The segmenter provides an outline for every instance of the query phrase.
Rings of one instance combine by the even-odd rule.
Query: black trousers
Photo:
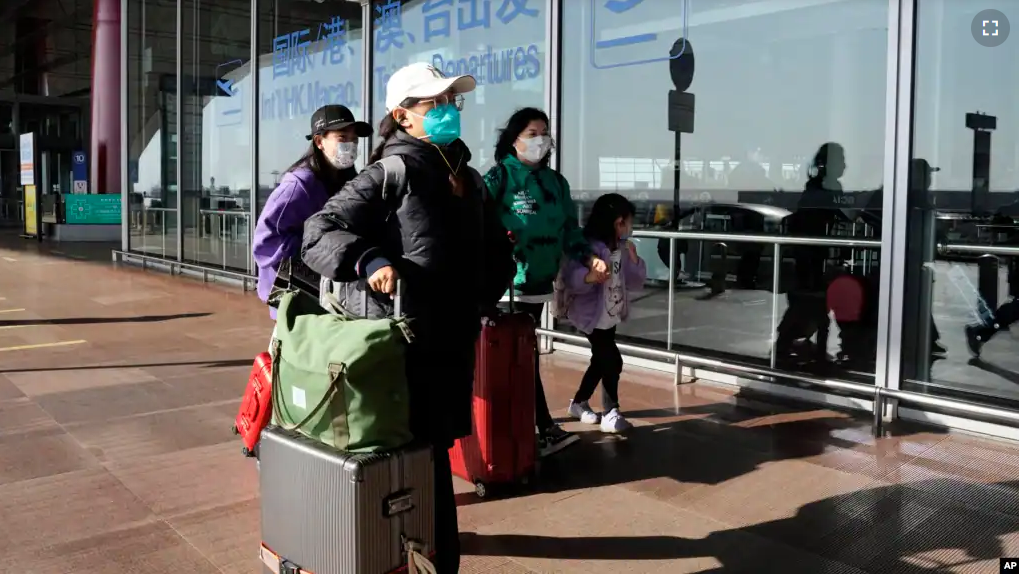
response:
[[[447,574],[458,573],[460,562],[460,548],[457,512],[453,482],[447,446],[433,446],[434,468],[434,510],[435,536],[434,547],[435,553],[434,564],[438,573]]]
[[[540,374],[539,361],[539,352],[537,344],[534,351],[535,361],[535,372],[534,376],[535,386],[536,424],[539,430],[546,430],[554,425],[554,421],[550,413],[545,394]],[[544,303],[535,303],[519,302],[514,304],[517,311],[530,315],[534,321],[536,327],[540,327],[541,323],[541,318],[544,307]]]
[[[795,339],[808,338],[817,333],[817,343],[816,348],[818,356],[823,357],[827,354],[827,343],[829,332],[829,321],[826,295],[824,291],[813,292],[797,291],[791,291],[787,294],[788,306],[777,329],[776,349],[779,354],[788,354]]]
[[[623,360],[615,341],[616,327],[607,330],[595,329],[587,337],[591,347],[591,363],[582,378],[580,386],[574,398],[575,403],[589,401],[600,381],[602,385],[602,410],[606,412],[619,407],[618,394],[618,386],[623,366]]]
[[[999,331],[1005,331],[1009,329],[1012,324],[1019,320],[1019,298],[1008,301],[996,309],[994,318],[997,325],[982,325],[978,327],[978,332],[985,342]]]

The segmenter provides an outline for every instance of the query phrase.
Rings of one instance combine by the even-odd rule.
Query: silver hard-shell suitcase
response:
[[[433,455],[430,446],[411,446],[392,453],[370,454],[344,453],[293,432],[271,425],[261,432],[260,465],[262,556],[264,562],[279,572],[344,573],[385,573],[403,570],[414,572],[434,572],[428,560],[433,543],[434,517]]]

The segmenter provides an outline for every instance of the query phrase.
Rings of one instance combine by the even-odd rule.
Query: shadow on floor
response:
[[[0,248],[28,254],[35,254],[68,260],[85,261],[93,263],[111,264],[111,251],[121,249],[121,242],[59,242],[47,240],[40,242],[33,240],[27,240],[21,237],[22,230],[21,226],[11,227],[0,225]]]
[[[0,327],[7,326],[38,325],[73,325],[119,323],[152,323],[192,318],[206,317],[212,315],[211,311],[210,312],[190,313],[166,315],[150,315],[127,317],[68,318],[44,319],[0,320]]]
[[[1003,548],[1001,538],[1019,529],[1019,482],[977,484],[951,479],[933,479],[911,483],[866,489],[825,499],[801,507],[795,516],[741,528],[716,531],[701,540],[670,536],[632,537],[553,537],[522,535],[484,535],[466,532],[460,536],[464,555],[546,558],[557,560],[660,560],[714,557],[722,566],[707,573],[746,572],[758,573],[844,572],[846,565],[875,573],[936,572],[962,568],[975,561],[996,560],[1011,551]],[[793,553],[771,542],[779,542],[807,553]],[[766,540],[762,543],[747,536],[748,532]]]
[[[0,369],[0,373],[21,373],[67,371],[118,369],[136,369],[155,367],[184,366],[201,366],[206,369],[213,369],[235,367],[251,367],[253,363],[253,358],[247,359],[218,360],[200,361],[174,362],[127,364],[54,367],[4,370]]]
[[[637,426],[621,435],[606,435],[595,427],[578,433],[582,440],[578,444],[542,462],[539,482],[540,490],[547,492],[561,492],[653,480],[672,480],[685,484],[716,485],[748,473],[769,462],[814,457],[830,451],[866,449],[875,444],[870,423],[843,413],[813,407],[775,412],[776,406],[760,403],[751,395],[741,392],[733,398],[734,403],[724,402],[670,410],[625,411],[625,415],[632,419],[675,419],[671,422]],[[482,502],[472,493],[458,494],[457,503],[462,506]],[[891,458],[895,454],[881,454],[874,457]]]
[[[968,364],[993,374],[1014,384],[1019,385],[1019,373],[1009,370],[1005,368],[989,362],[980,358],[973,358],[968,361]]]

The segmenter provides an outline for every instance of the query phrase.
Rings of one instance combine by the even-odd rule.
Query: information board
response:
[[[70,194],[64,196],[65,212],[65,223],[71,225],[121,225],[122,209],[121,196],[116,194]]]
[[[37,188],[34,184],[24,185],[24,230],[25,236],[31,237],[35,237],[39,235],[38,220]]]
[[[88,193],[87,170],[87,157],[84,151],[75,151],[72,155],[72,187],[73,193],[77,194]]]
[[[19,140],[20,164],[20,183],[22,186],[35,185],[34,165],[35,155],[34,144],[35,142],[34,133],[25,133],[20,135]]]

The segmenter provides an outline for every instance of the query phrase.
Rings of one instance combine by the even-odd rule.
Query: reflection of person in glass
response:
[[[305,220],[322,208],[328,199],[357,174],[354,164],[358,156],[358,139],[370,136],[373,130],[367,123],[356,121],[350,110],[342,105],[328,105],[317,110],[311,117],[311,132],[305,137],[311,142],[306,153],[288,169],[282,180],[268,198],[259,216],[253,236],[253,259],[258,268],[257,294],[263,302],[267,300],[282,261],[299,254]],[[275,308],[270,308],[270,315],[275,318]]]
[[[740,192],[771,192],[777,190],[774,182],[769,179],[767,170],[764,166],[765,158],[759,147],[746,151],[744,159],[727,175],[728,189]],[[739,246],[740,259],[736,272],[737,286],[742,289],[756,289],[762,253],[765,246],[759,243],[746,243]],[[744,211],[733,215],[733,233],[750,234],[764,234],[764,218],[755,212]]]
[[[908,227],[919,229],[926,224],[922,219],[916,221],[912,218],[932,218],[935,207],[930,194],[933,174],[941,169],[933,166],[924,158],[913,158],[910,162],[910,173],[909,182],[911,198],[910,203],[915,209],[910,212]],[[874,229],[879,231],[882,225],[883,187],[876,190],[869,198],[867,204],[859,216]],[[932,359],[944,359],[948,350],[940,343],[940,333],[934,320],[933,313],[930,311],[930,351]],[[876,310],[873,310],[874,329],[876,330]],[[871,296],[875,301],[878,296],[876,293]]]
[[[1007,262],[1009,293],[1009,300],[1000,306],[993,312],[993,316],[966,327],[965,332],[969,349],[974,357],[979,357],[983,347],[998,331],[1007,331],[1014,322],[1019,321],[1019,262],[1015,256],[1008,256]],[[992,223],[1001,227],[1011,228],[1003,244],[1013,246],[1019,246],[1019,201],[1001,207],[992,219]]]
[[[829,250],[824,246],[796,246],[790,248],[795,264],[794,282],[787,293],[788,307],[779,326],[776,341],[776,355],[784,360],[827,361],[827,342],[829,330],[829,321],[825,290],[827,286],[825,264]],[[815,154],[808,172],[808,179],[795,211],[785,218],[784,225],[788,234],[793,236],[826,237],[832,227],[845,219],[842,211],[844,194],[840,180],[846,168],[844,150],[840,144],[830,142],[822,145]],[[814,333],[818,334],[811,357],[798,358],[793,345],[799,340],[808,340]]]
[[[518,263],[513,287],[518,309],[531,315],[539,326],[545,303],[552,300],[553,287],[563,256],[579,262],[606,278],[608,271],[606,262],[595,256],[578,223],[576,207],[571,197],[569,185],[563,176],[549,167],[549,158],[553,143],[549,133],[549,118],[543,111],[533,108],[524,108],[515,112],[502,130],[496,143],[495,158],[497,163],[485,176],[486,185],[500,211],[502,224],[516,239],[514,252]],[[575,442],[578,438],[555,424],[548,407],[540,375],[536,372],[536,421],[539,431],[539,447],[543,456],[552,454]]]
[[[340,284],[351,307],[367,303],[366,315],[375,318],[391,314],[398,278],[401,282],[402,311],[412,323],[415,337],[406,349],[407,378],[410,392],[410,426],[415,438],[432,445],[434,461],[434,542],[437,573],[457,573],[460,559],[456,506],[448,451],[456,439],[472,434],[472,408],[476,342],[481,331],[481,310],[494,308],[513,274],[512,247],[493,207],[486,200],[480,175],[468,166],[472,153],[460,138],[460,116],[464,95],[477,85],[472,76],[447,77],[430,65],[416,62],[391,75],[386,87],[386,113],[379,127],[379,143],[371,158],[371,164],[340,190],[306,223],[302,255],[309,268]],[[406,168],[401,188],[388,190],[386,167],[378,160],[398,157]],[[367,287],[372,289],[371,297],[359,297]]]

